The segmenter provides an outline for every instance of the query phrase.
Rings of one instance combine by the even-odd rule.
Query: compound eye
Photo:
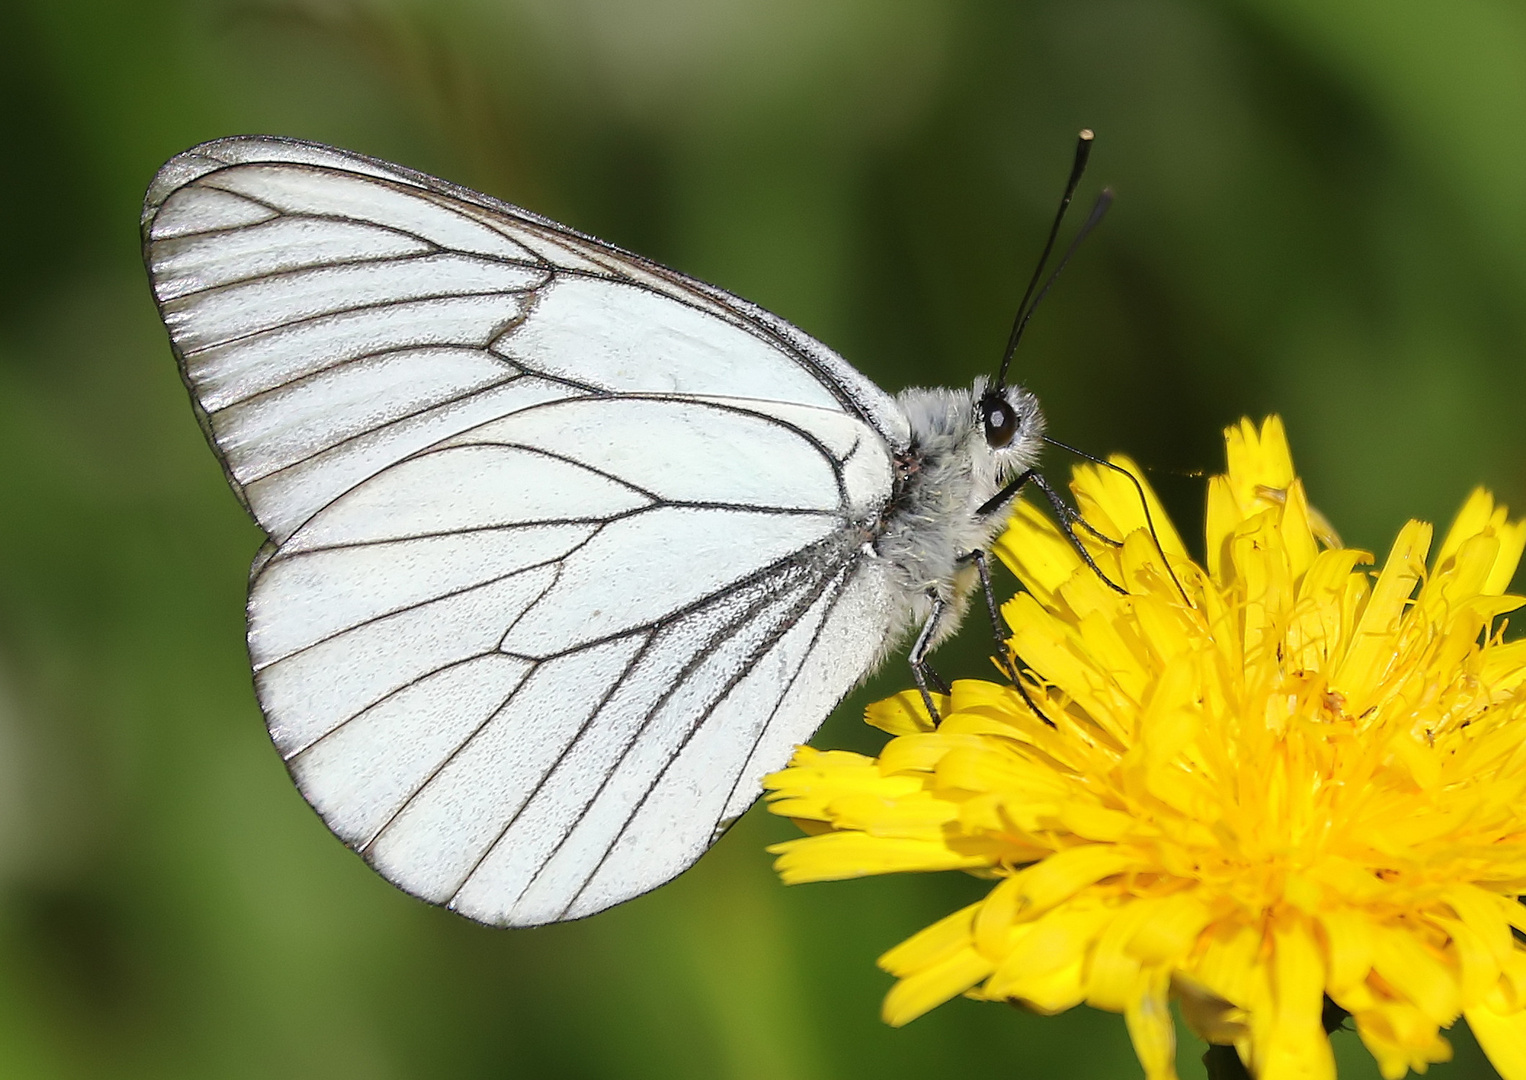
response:
[[[1020,424],[1015,410],[1005,398],[998,394],[992,393],[984,396],[981,401],[981,410],[985,436],[989,446],[994,449],[1003,448],[1010,444]]]

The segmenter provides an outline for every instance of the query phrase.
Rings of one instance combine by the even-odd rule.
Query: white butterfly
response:
[[[169,161],[148,190],[142,229],[151,282],[198,415],[234,490],[269,537],[251,569],[248,641],[260,706],[296,785],[333,831],[400,889],[488,924],[523,926],[585,916],[654,888],[691,865],[844,696],[912,629],[922,625],[913,660],[956,628],[982,564],[976,560],[1006,521],[1012,477],[1026,478],[1041,444],[1042,419],[1030,393],[1003,385],[885,394],[823,345],[751,303],[525,211],[404,168],[320,145],[254,136],[208,142]]]

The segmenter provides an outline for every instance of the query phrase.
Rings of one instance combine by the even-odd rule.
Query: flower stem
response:
[[[1202,1057],[1207,1080],[1250,1080],[1249,1074],[1233,1045],[1211,1045]]]
[[[1208,1080],[1251,1080],[1250,1075],[1234,1046],[1230,1045],[1211,1045],[1202,1058]],[[1350,1014],[1345,1010],[1326,997],[1323,1005],[1322,1022],[1327,1035],[1343,1027]]]

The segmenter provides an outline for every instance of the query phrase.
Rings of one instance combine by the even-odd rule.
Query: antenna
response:
[[[1029,303],[1042,276],[1068,208],[1085,170],[1095,133],[1089,129],[1083,129],[1079,134],[1071,172],[1062,198],[1039,260],[1018,307],[995,385],[999,390],[1005,387],[1006,374],[1027,322],[1038,302],[1034,300],[1030,308]],[[1042,299],[1058,274],[1057,270],[1037,298]],[[1073,243],[1061,265],[1072,255],[1077,244]],[[1094,209],[1093,216],[1100,219],[1100,213]]]
[[[1029,320],[1041,302],[1047,295],[1072,257],[1089,234],[1100,222],[1115,198],[1111,189],[1103,189],[1086,221],[1078,231],[1067,250],[1016,326],[1011,348],[1015,348]],[[1003,375],[1010,356],[1010,352],[1003,364]]]

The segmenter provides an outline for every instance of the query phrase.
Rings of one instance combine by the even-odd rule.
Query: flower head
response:
[[[1076,470],[1072,488],[1088,523],[1122,544],[1083,537],[1097,564],[1127,595],[1099,580],[1046,518],[1024,504],[996,549],[1026,588],[1003,608],[1029,700],[1006,684],[958,681],[935,726],[914,693],[871,705],[867,720],[894,736],[877,758],[801,747],[789,768],[767,779],[772,811],[798,820],[811,835],[774,847],[786,883],[905,871],[963,869],[992,879],[991,892],[884,954],[879,963],[898,979],[883,1005],[886,1021],[900,1025],[958,994],[1056,1012],[1083,1003],[1122,1013],[1148,1078],[1175,1076],[1170,997],[1205,1040],[1232,1045],[1259,1080],[1335,1076],[1321,1014],[1326,996],[1346,1011],[1389,1080],[1451,1056],[1441,1030],[1463,1015],[1506,1080],[1526,1080],[1526,868],[1526,641],[1504,641],[1502,615],[1526,601],[1504,594],[1526,543],[1526,527],[1476,490],[1437,548],[1429,524],[1407,523],[1378,573],[1369,554],[1340,547],[1295,476],[1280,420],[1245,422],[1227,432],[1228,471],[1208,484],[1206,567],[1194,563],[1147,488],[1144,503],[1129,477],[1089,465]]]

